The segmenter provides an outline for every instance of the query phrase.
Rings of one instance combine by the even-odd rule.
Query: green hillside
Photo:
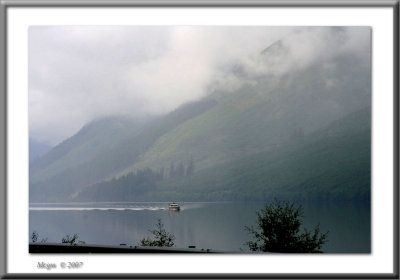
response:
[[[202,170],[190,177],[179,180],[166,181],[158,188],[158,193],[161,197],[165,196],[170,198],[179,197],[197,200],[234,200],[238,199],[263,200],[273,197],[294,197],[302,199],[352,199],[369,200],[370,190],[370,140],[370,109],[365,109],[338,121],[308,136],[291,142],[286,145],[273,150],[248,156],[225,164]],[[149,198],[157,194],[149,194]]]
[[[89,184],[103,177],[95,175],[98,173],[93,171],[93,162],[97,161],[96,168],[100,173],[104,168],[104,164],[97,160],[119,145],[131,135],[134,135],[140,127],[140,125],[125,117],[110,117],[94,121],[86,125],[75,135],[67,139],[55,147],[42,157],[30,165],[30,200],[46,200],[49,198],[68,195],[71,191],[79,188],[80,183],[84,183]]]
[[[126,174],[132,171],[148,167],[155,168],[167,168],[171,163],[178,164],[186,161],[191,157],[195,157],[197,169],[202,169],[243,156],[277,147],[293,138],[311,133],[348,114],[370,105],[370,74],[367,69],[360,70],[359,62],[354,58],[345,56],[336,59],[333,67],[314,65],[306,69],[297,71],[278,79],[271,77],[260,79],[257,84],[245,84],[237,90],[232,92],[215,92],[207,98],[216,100],[216,105],[206,113],[185,122],[164,134],[145,152],[135,164],[125,169],[121,174]],[[334,84],[327,84],[331,79],[335,80]]]
[[[281,76],[246,77],[246,73],[239,73],[242,80],[241,86],[232,91],[217,90],[200,100],[185,104],[168,114],[144,121],[137,121],[118,117],[102,119],[86,125],[75,135],[66,140],[30,166],[30,201],[61,201],[71,199],[95,199],[116,200],[135,199],[156,200],[166,198],[177,199],[251,199],[268,196],[272,193],[283,195],[295,192],[290,188],[311,194],[326,188],[332,194],[333,170],[339,170],[339,161],[344,160],[343,167],[352,162],[365,162],[348,156],[351,147],[363,140],[370,141],[370,132],[366,131],[355,134],[359,126],[354,124],[347,133],[351,136],[335,139],[323,136],[321,131],[349,114],[371,105],[371,87],[370,68],[364,66],[357,58],[344,55],[334,59],[293,71]],[[346,193],[341,193],[345,181],[359,171],[348,165],[349,176],[336,175],[336,193],[341,196],[348,196],[351,189],[346,187]],[[332,153],[332,162],[315,159],[311,155]],[[137,186],[129,186],[127,191],[123,185],[138,184],[149,187],[146,191],[138,190]],[[120,191],[108,190],[111,181],[119,185]],[[191,162],[195,166],[188,177],[186,170]],[[88,191],[90,185],[103,191]],[[274,55],[269,52],[262,53],[261,60],[267,55]],[[360,170],[371,170],[365,165],[361,165]],[[286,169],[293,170],[288,173],[281,173]]]
[[[121,200],[121,196],[127,200],[160,201],[176,200],[181,201],[234,200],[264,200],[274,197],[302,199],[335,200],[353,200],[370,201],[370,161],[370,107],[351,114],[307,136],[292,141],[281,147],[266,152],[258,153],[205,169],[188,176],[181,176],[177,178],[167,178],[163,180],[159,177],[155,177],[142,187],[139,192],[134,190],[126,177],[92,186],[82,191],[78,196],[77,200]]]
[[[139,156],[148,149],[160,136],[184,122],[206,111],[214,105],[213,99],[185,105],[163,118],[159,118],[140,123],[136,123],[131,120],[122,119],[118,117],[97,121],[84,127],[75,135],[57,146],[37,162],[30,166],[30,200],[35,201],[41,201],[64,200],[73,193],[89,185],[114,175],[121,170],[137,161]]]

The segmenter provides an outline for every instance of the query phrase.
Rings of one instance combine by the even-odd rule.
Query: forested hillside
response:
[[[270,74],[258,75],[247,73],[245,66],[235,65],[230,72],[241,83],[234,89],[210,88],[208,96],[188,103],[167,114],[139,120],[119,116],[96,120],[83,127],[79,132],[55,147],[30,166],[30,201],[54,201],[77,200],[83,201],[168,200],[223,200],[262,199],[272,196],[293,196],[314,199],[369,199],[370,182],[371,84],[370,68],[356,56],[342,54],[335,57],[328,57],[320,62],[279,75]],[[259,64],[268,63],[272,58],[279,67],[279,58],[285,56],[286,50],[284,44],[278,42],[258,54]]]
[[[275,197],[305,200],[350,200],[369,201],[371,176],[370,169],[371,160],[370,155],[370,108],[366,108],[343,118],[307,136],[299,137],[278,148],[247,156],[192,173],[188,167],[182,167],[182,174],[169,176],[169,169],[162,169],[157,172],[147,169],[126,175],[85,188],[75,199],[86,201],[104,201],[108,199],[112,201],[120,201],[124,199],[131,201],[144,201],[153,200],[158,201],[181,200],[186,201],[229,200],[264,200]]]

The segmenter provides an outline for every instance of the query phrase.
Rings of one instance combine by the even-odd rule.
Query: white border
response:
[[[58,263],[62,261],[82,261],[86,264],[77,273],[393,273],[393,93],[393,8],[186,8],[8,8],[8,70],[8,130],[7,134],[8,146],[8,210],[8,222],[7,273],[65,273],[61,268],[48,271],[35,268],[39,261]],[[372,224],[372,255],[281,255],[257,255],[253,256],[243,255],[197,255],[193,256],[165,255],[29,255],[27,243],[28,231],[28,86],[27,48],[28,30],[29,25],[249,25],[284,26],[371,26],[373,34],[373,150],[372,183],[373,187]]]

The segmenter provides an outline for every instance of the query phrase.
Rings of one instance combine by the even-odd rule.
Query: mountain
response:
[[[225,200],[266,200],[275,197],[287,199],[349,200],[370,201],[371,166],[371,125],[371,111],[368,107],[348,115],[309,135],[297,138],[280,147],[251,155],[203,169],[190,175],[165,178],[160,180],[160,174],[154,173],[148,173],[147,182],[141,171],[142,179],[140,188],[136,189],[137,179],[133,173],[126,176],[96,184],[81,190],[76,200],[120,201],[122,197],[129,200],[151,200],[166,201],[173,200],[192,201]]]
[[[52,147],[52,146],[46,143],[43,143],[33,139],[29,139],[29,161],[30,163],[39,158],[48,152]]]
[[[98,120],[85,126],[75,135],[55,147],[41,159],[30,166],[30,197],[32,201],[51,200],[57,200],[64,199],[69,195],[88,185],[114,175],[119,171],[135,163],[140,155],[145,151],[165,132],[173,129],[181,123],[200,114],[205,110],[214,105],[214,101],[208,100],[187,105],[163,118],[159,118],[138,122],[125,117],[114,117]]]
[[[126,117],[107,117],[107,118],[96,120],[84,126],[78,133],[64,141],[52,149],[44,156],[30,165],[30,191],[31,199],[36,200],[46,199],[46,196],[64,196],[80,187],[79,184],[89,184],[101,179],[103,175],[111,174],[112,169],[108,163],[107,156],[117,147],[130,137],[136,134],[140,129],[142,122],[136,122]]]
[[[206,100],[214,100],[216,105],[205,113],[184,122],[180,125],[164,134],[144,153],[140,157],[138,162],[124,170],[121,174],[147,167],[158,168],[167,168],[172,163],[177,164],[188,161],[190,157],[195,158],[197,170],[240,157],[268,149],[273,149],[299,135],[306,135],[327,125],[331,122],[370,105],[370,72],[366,69],[360,70],[356,59],[351,57],[340,57],[335,60],[335,66],[313,65],[306,69],[297,71],[279,78],[268,77],[255,84],[244,83],[242,87],[232,92],[217,91],[207,97]],[[326,81],[335,80],[334,85]]]
[[[274,197],[304,199],[335,199],[340,200],[355,199],[369,202],[370,197],[371,131],[370,123],[371,119],[370,108],[368,107],[344,117],[309,135],[300,137],[277,148],[251,155],[216,166],[202,170],[191,176],[177,180],[168,181],[160,185],[159,194],[167,198],[180,197],[182,193],[188,192],[194,200],[263,200]],[[151,192],[149,196],[155,196]]]
[[[78,133],[54,148],[30,166],[30,201],[95,200],[157,200],[161,199],[184,200],[254,199],[268,196],[307,193],[309,197],[317,194],[326,195],[334,193],[343,198],[365,197],[368,193],[369,155],[370,128],[371,84],[370,67],[365,67],[364,62],[355,56],[341,55],[276,75],[268,73],[249,73],[245,66],[237,65],[231,74],[241,82],[235,90],[216,89],[203,99],[185,104],[168,114],[143,121],[137,121],[127,118],[116,117],[97,120],[83,127]],[[277,43],[259,54],[259,62],[279,67],[279,58],[284,59],[286,52],[282,43]],[[363,147],[354,157],[347,156],[347,152]],[[358,122],[351,119],[352,114],[360,114],[365,117],[354,117]],[[342,167],[335,163],[344,160]]]

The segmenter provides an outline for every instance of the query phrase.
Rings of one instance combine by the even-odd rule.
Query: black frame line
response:
[[[257,0],[130,0],[0,0],[0,125],[0,246],[0,279],[7,279],[399,279],[399,168],[399,54],[399,0]],[[146,273],[122,274],[109,273],[105,274],[77,273],[72,274],[50,273],[31,274],[27,273],[7,273],[7,131],[7,8],[34,8],[41,8],[45,7],[54,8],[89,8],[100,7],[104,8],[121,7],[147,8],[152,7],[170,8],[183,7],[208,8],[251,7],[286,8],[290,7],[301,8],[325,8],[330,7],[334,8],[369,7],[375,8],[384,7],[391,7],[393,11],[393,67],[393,118],[394,124],[393,131],[394,135],[393,144],[393,166],[394,170],[393,187],[393,226],[394,230],[393,239],[393,273],[372,273],[351,274],[341,273],[336,274],[304,273],[300,274],[276,273],[249,274],[245,273],[233,274],[214,274],[210,273],[198,274],[175,273],[165,274]]]

